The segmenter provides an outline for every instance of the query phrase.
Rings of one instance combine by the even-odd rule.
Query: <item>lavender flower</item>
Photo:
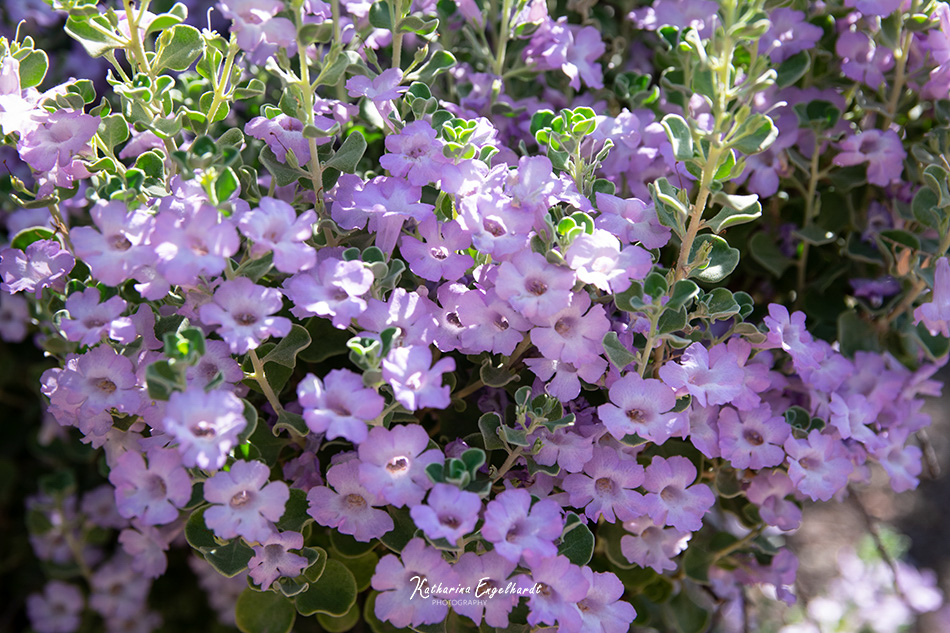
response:
[[[572,299],[571,290],[575,281],[575,274],[571,270],[554,266],[548,263],[542,255],[531,251],[520,251],[509,261],[503,262],[499,268],[495,289],[499,297],[509,302],[511,306],[529,320],[548,318],[570,303]]]
[[[53,580],[46,584],[42,592],[29,595],[26,600],[26,609],[32,628],[38,633],[73,633],[79,629],[84,602],[82,592],[74,585],[57,580]]]
[[[60,290],[65,284],[65,275],[69,273],[75,264],[75,258],[62,248],[58,242],[50,240],[39,240],[27,246],[25,253],[17,249],[9,248],[0,251],[0,274],[3,278],[0,289],[12,294],[23,291],[32,292],[38,300],[41,296],[43,289],[49,287]]]
[[[849,476],[853,470],[853,464],[844,456],[840,443],[830,436],[821,434],[817,429],[813,429],[805,439],[800,440],[791,436],[783,443],[789,459],[789,476],[798,490],[813,500],[827,501],[847,484]]]
[[[303,536],[295,532],[281,532],[272,535],[261,543],[253,547],[254,557],[248,562],[249,576],[263,590],[267,590],[279,577],[297,577],[308,565],[308,559],[297,554],[293,554],[288,550],[300,550],[304,544]]]
[[[570,505],[575,508],[584,508],[584,512],[588,520],[596,522],[602,515],[607,522],[614,523],[615,517],[622,521],[631,520],[643,514],[643,497],[633,490],[643,483],[644,468],[633,460],[627,459],[613,448],[597,445],[593,451],[593,457],[584,467],[584,473],[568,474],[560,486],[570,495]]]
[[[81,226],[70,229],[70,236],[76,255],[89,266],[94,276],[106,285],[117,286],[134,276],[141,266],[155,263],[156,256],[145,244],[151,226],[152,216],[140,210],[129,212],[125,203],[118,201],[99,201],[90,211],[95,227]]]
[[[915,323],[923,322],[925,327],[935,336],[939,333],[946,337],[950,337],[950,262],[947,257],[941,257],[936,263],[934,277],[934,284],[930,302],[920,306],[914,310]]]
[[[650,378],[644,380],[635,372],[631,372],[612,384],[608,392],[610,403],[598,406],[598,415],[612,436],[619,440],[628,435],[636,434],[657,444],[662,444],[672,435],[676,418],[674,414],[666,413],[676,405],[676,398],[672,389],[658,380]]]
[[[714,354],[700,343],[693,343],[685,351],[680,359],[680,363],[667,363],[660,368],[659,373],[661,379],[669,386],[680,391],[689,393],[702,406],[728,403],[743,390],[744,375],[736,356],[730,353]]]
[[[373,507],[385,505],[385,500],[368,490],[359,482],[360,460],[352,459],[329,468],[327,475],[327,483],[333,487],[318,486],[311,489],[307,496],[309,507],[308,513],[319,524],[334,528],[341,533],[353,536],[357,541],[368,542],[392,530],[394,526],[392,519],[388,513]]]
[[[553,542],[562,534],[563,522],[560,505],[549,499],[543,499],[531,506],[531,494],[525,489],[509,489],[499,494],[489,502],[485,511],[482,536],[495,546],[494,551],[510,561],[516,563],[523,558],[529,563],[557,555],[557,549]]]
[[[115,487],[115,503],[120,515],[126,518],[138,518],[146,525],[161,525],[169,523],[178,518],[180,509],[186,506],[192,495],[192,481],[182,464],[181,458],[175,450],[153,449],[149,452],[147,465],[141,453],[131,450],[121,455],[109,475],[109,480]]]
[[[583,621],[579,610],[575,605],[586,598],[590,590],[590,582],[579,567],[570,563],[566,557],[561,555],[551,555],[530,566],[531,573],[530,580],[520,576],[523,586],[529,586],[532,581],[538,589],[537,593],[530,594],[528,602],[529,606],[528,623],[534,626],[541,624],[558,624],[563,630],[580,632]]]
[[[125,310],[128,304],[120,296],[114,296],[102,303],[100,292],[97,288],[89,288],[81,292],[75,292],[67,298],[65,306],[71,318],[64,318],[60,323],[60,327],[68,340],[78,342],[83,345],[92,346],[106,337],[123,344],[131,343],[138,335],[130,318],[120,316]]]
[[[359,480],[371,493],[380,495],[395,507],[419,505],[432,483],[425,471],[426,466],[444,459],[438,449],[427,450],[430,437],[420,425],[402,426],[389,428],[377,427],[371,429],[366,440],[359,445]]]
[[[442,374],[455,370],[455,360],[450,357],[443,357],[430,367],[431,361],[431,353],[427,347],[415,346],[394,348],[382,362],[382,377],[392,387],[395,399],[409,410],[414,411],[428,407],[443,409],[450,405],[450,387],[442,385]]]
[[[840,166],[850,166],[868,162],[867,176],[870,183],[883,187],[899,181],[903,170],[903,161],[906,157],[906,152],[898,135],[892,130],[881,131],[870,129],[858,133],[842,141],[839,146],[842,151],[832,159],[834,164]]]
[[[452,606],[457,613],[472,619],[477,624],[481,624],[483,618],[488,626],[505,628],[509,625],[509,614],[519,601],[519,596],[515,593],[503,592],[510,584],[508,580],[516,565],[491,550],[480,555],[473,552],[465,552],[453,567],[460,577],[461,585],[473,588],[474,600],[464,600]]]
[[[324,260],[311,272],[294,275],[284,283],[283,292],[293,304],[291,312],[299,318],[314,315],[331,318],[335,327],[343,329],[367,309],[367,303],[362,297],[371,289],[374,279],[373,274],[362,261],[355,260],[347,261],[329,258]]]
[[[47,172],[58,166],[63,167],[71,164],[73,156],[89,149],[89,143],[98,130],[100,119],[75,110],[57,110],[51,113],[42,112],[40,124],[24,135],[18,144],[19,155],[36,171]]]
[[[690,532],[683,532],[674,528],[668,528],[656,524],[647,516],[643,516],[624,523],[624,528],[633,534],[621,536],[621,551],[626,559],[643,567],[649,567],[659,573],[677,568],[677,564],[671,560],[685,550],[691,537]]]
[[[291,274],[312,268],[316,263],[316,250],[303,242],[313,236],[313,226],[316,222],[316,213],[311,209],[297,216],[295,209],[285,202],[269,197],[263,197],[260,202],[260,206],[243,214],[238,223],[238,228],[253,244],[250,252],[252,257],[260,257],[269,252],[273,252],[274,264],[278,271]]]
[[[380,592],[375,601],[375,615],[397,627],[416,626],[441,622],[446,618],[448,607],[444,600],[434,599],[446,596],[445,588],[459,587],[459,577],[442,557],[439,551],[427,546],[424,540],[416,538],[410,541],[400,554],[401,560],[392,554],[382,558],[377,565],[372,581],[372,588]]]
[[[287,335],[292,327],[288,318],[269,316],[282,309],[282,296],[279,290],[256,285],[247,277],[240,277],[229,281],[222,282],[215,291],[213,303],[207,303],[201,306],[199,313],[204,323],[221,326],[216,330],[229,345],[232,353],[241,355],[251,349],[256,349],[266,339],[272,336],[280,338]]]
[[[645,511],[657,525],[668,525],[680,531],[695,531],[701,528],[703,515],[715,504],[715,497],[706,484],[693,484],[697,474],[696,468],[688,459],[678,456],[667,458],[655,457],[645,471],[643,488],[648,491],[644,498]]]
[[[772,415],[771,408],[766,404],[755,409],[739,412],[729,407],[723,407],[720,412],[718,421],[719,435],[719,443],[722,457],[729,460],[735,468],[750,468],[758,470],[766,467],[779,465],[784,461],[785,455],[782,445],[790,433],[790,427],[783,417]]]
[[[204,498],[213,505],[204,512],[205,523],[219,538],[228,539],[240,536],[252,542],[264,542],[276,532],[272,522],[278,521],[284,513],[289,494],[288,486],[280,481],[269,482],[270,470],[263,462],[248,462],[239,460],[232,465],[230,471],[220,471],[204,483]]]
[[[437,138],[436,132],[427,121],[415,121],[405,126],[399,133],[386,136],[385,145],[387,152],[379,160],[380,165],[397,178],[406,178],[412,186],[422,186],[440,180],[442,166],[448,162],[442,152],[443,142]]]
[[[482,506],[480,497],[474,493],[461,490],[452,484],[436,483],[429,492],[427,503],[423,505],[416,505],[411,508],[410,514],[415,524],[431,539],[445,538],[450,543],[455,543],[462,537],[474,529]]]
[[[373,390],[365,387],[360,375],[345,369],[337,369],[329,372],[323,381],[309,373],[298,385],[297,392],[300,404],[303,408],[303,415],[308,427],[315,433],[325,433],[328,440],[342,437],[355,444],[363,442],[367,436],[367,423],[380,415],[385,405],[385,399]]]
[[[242,401],[230,391],[220,390],[205,392],[201,387],[192,387],[183,392],[175,392],[169,398],[162,423],[165,431],[176,440],[185,466],[216,470],[224,466],[229,452],[236,444],[238,435],[247,425]]]
[[[637,616],[636,611],[632,605],[622,600],[625,589],[623,584],[615,574],[607,572],[595,573],[588,567],[582,567],[581,570],[589,585],[587,596],[578,602],[577,607],[582,619],[582,626],[576,630],[593,633],[626,633]]]

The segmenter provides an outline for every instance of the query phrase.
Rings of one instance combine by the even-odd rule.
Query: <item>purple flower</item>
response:
[[[392,176],[398,178],[405,178],[414,186],[428,185],[441,179],[441,167],[448,162],[442,152],[443,142],[437,138],[437,133],[427,121],[420,120],[408,124],[399,133],[386,136],[385,145],[387,152],[379,160],[380,165],[391,172]]]
[[[643,488],[648,491],[644,498],[646,512],[657,525],[667,525],[682,531],[696,531],[702,527],[702,518],[715,502],[715,497],[707,485],[703,484],[692,485],[697,475],[696,467],[686,457],[674,456],[669,458],[655,457],[645,471]]]
[[[207,303],[201,306],[199,312],[202,322],[211,325],[219,325],[216,331],[229,344],[231,352],[235,354],[243,354],[252,349],[256,349],[268,337],[284,337],[291,331],[291,322],[288,318],[269,316],[282,309],[282,296],[279,290],[256,285],[247,277],[239,277],[232,280],[222,282],[215,291],[213,303]]]
[[[569,266],[576,271],[578,280],[589,283],[606,292],[619,293],[629,288],[632,279],[643,279],[653,266],[650,254],[638,246],[628,246],[621,251],[619,239],[606,230],[595,229],[593,234],[584,233],[578,236],[567,250],[565,257]]]
[[[561,469],[568,473],[580,473],[593,456],[594,450],[593,442],[594,438],[583,435],[578,431],[576,426],[561,427],[552,432],[542,425],[538,430],[529,437],[529,442],[533,445],[537,440],[541,440],[541,450],[533,457],[537,463],[546,466],[552,466],[557,463]]]
[[[845,0],[845,5],[849,7],[853,7],[864,16],[873,16],[886,17],[892,14],[904,4],[904,0]]]
[[[385,399],[372,389],[365,387],[361,376],[347,369],[336,369],[329,372],[322,381],[310,373],[298,384],[297,393],[305,421],[309,429],[315,433],[325,433],[327,439],[344,438],[355,444],[363,442],[367,436],[367,423],[379,416],[385,405]]]
[[[767,342],[770,347],[781,348],[791,355],[796,369],[818,369],[818,363],[823,357],[821,350],[815,344],[814,340],[805,327],[805,314],[799,311],[794,313],[790,316],[787,308],[779,304],[769,304],[769,315],[762,320],[769,329]]]
[[[569,26],[570,39],[561,68],[564,73],[570,80],[570,86],[577,91],[580,87],[580,79],[583,78],[585,84],[594,89],[603,89],[603,76],[601,66],[595,62],[606,52],[606,47],[602,40],[598,29],[590,26],[581,27]]]
[[[459,338],[463,348],[471,350],[476,353],[484,351],[506,355],[510,355],[523,338],[524,332],[531,328],[531,324],[507,303],[499,298],[494,291],[469,290],[460,297],[458,303],[458,318],[467,327],[460,333]]]
[[[260,257],[272,251],[274,264],[279,272],[291,274],[312,268],[316,263],[316,250],[303,242],[313,236],[313,226],[316,222],[316,215],[313,210],[309,210],[298,216],[294,208],[284,201],[269,197],[263,197],[260,202],[260,206],[243,214],[238,223],[238,228],[253,244],[250,253],[252,257]]]
[[[204,483],[204,498],[213,505],[204,512],[205,523],[219,538],[228,539],[240,536],[251,542],[264,542],[276,532],[273,523],[279,520],[283,514],[289,497],[289,489],[283,481],[269,482],[270,470],[263,462],[234,461],[229,471],[220,471]]]
[[[592,384],[599,380],[607,368],[607,362],[599,356],[594,358],[589,362],[579,367],[560,361],[541,358],[527,358],[524,362],[539,379],[549,381],[544,388],[545,392],[563,401],[570,401],[577,397],[581,389],[580,378]]]
[[[757,470],[766,467],[780,465],[784,460],[785,455],[782,445],[790,433],[790,427],[783,417],[772,415],[771,409],[767,404],[754,409],[738,412],[730,407],[724,407],[720,412],[718,422],[721,456],[730,461],[735,468],[740,469],[751,468]]]
[[[276,53],[278,47],[286,49],[289,56],[293,56],[296,50],[296,29],[293,22],[286,18],[274,16],[285,9],[284,3],[279,0],[219,0],[218,6],[226,18],[233,20],[229,30],[237,35],[237,42],[241,49],[247,52],[249,60],[253,63],[263,66],[267,59]]]
[[[914,311],[915,323],[923,322],[930,333],[935,336],[939,333],[946,337],[950,337],[950,262],[947,257],[941,257],[936,263],[933,289],[930,302],[920,306]]]
[[[657,30],[664,26],[672,26],[682,29],[689,27],[695,28],[701,38],[707,38],[711,35],[712,29],[718,21],[718,4],[711,0],[659,0],[651,6],[632,12],[629,17],[643,30]]]
[[[420,425],[400,425],[391,428],[375,427],[371,429],[366,440],[359,445],[359,482],[374,494],[379,494],[394,506],[415,505],[421,502],[427,489],[433,484],[424,470],[427,466],[444,458],[438,449],[427,450],[430,437]]]
[[[623,199],[608,194],[597,192],[596,197],[597,206],[601,213],[595,220],[595,227],[606,230],[620,238],[623,243],[638,242],[648,249],[660,248],[668,243],[672,230],[661,224],[652,205],[648,205],[637,198]]]
[[[297,577],[308,565],[308,558],[292,553],[288,550],[300,550],[304,544],[303,535],[294,532],[275,533],[258,545],[253,546],[254,556],[248,563],[249,575],[254,582],[263,590],[267,590],[279,577]]]
[[[473,552],[463,553],[453,568],[459,574],[461,586],[472,587],[474,600],[465,600],[453,605],[453,609],[458,613],[471,619],[477,624],[481,624],[483,617],[488,626],[504,628],[509,625],[508,615],[519,602],[519,596],[515,593],[504,593],[505,589],[511,584],[508,580],[516,565],[491,550],[480,555]]]
[[[237,437],[246,427],[247,421],[244,416],[244,407],[240,398],[230,391],[218,390],[207,392],[199,387],[191,387],[185,391],[173,393],[167,402],[163,423],[165,432],[175,438],[185,466],[213,470],[220,469],[225,463],[230,450],[237,444]]]
[[[46,584],[42,593],[35,593],[28,596],[26,600],[26,609],[32,628],[38,633],[73,633],[79,629],[84,603],[82,592],[74,585],[57,580],[53,580]]]
[[[156,448],[149,451],[147,465],[141,453],[131,450],[121,455],[109,475],[109,480],[115,487],[115,504],[120,515],[128,519],[138,518],[146,525],[163,525],[178,519],[179,509],[187,505],[192,493],[192,481],[182,464],[181,458],[176,451]]]
[[[805,14],[800,11],[785,7],[781,7],[772,11],[769,17],[771,24],[769,29],[763,37],[760,43],[761,51],[769,55],[773,64],[780,64],[785,60],[802,51],[812,49],[823,34],[822,28],[805,21]]]
[[[659,445],[665,442],[672,434],[676,418],[675,414],[667,413],[676,405],[676,398],[672,389],[660,381],[652,378],[643,379],[635,372],[631,372],[612,384],[608,392],[610,403],[598,406],[598,415],[612,436],[619,440],[626,436],[635,434]]]
[[[100,201],[89,211],[96,228],[85,226],[70,229],[70,236],[76,255],[89,266],[94,277],[106,285],[117,286],[132,277],[141,266],[155,263],[155,256],[145,243],[151,226],[152,215],[140,210],[129,212],[124,201]]]
[[[60,327],[67,339],[88,346],[94,345],[106,337],[123,344],[131,343],[138,335],[130,318],[119,316],[126,310],[127,302],[118,296],[113,296],[103,303],[99,303],[101,297],[99,289],[93,287],[80,292],[75,292],[68,297],[64,305],[71,318],[64,318],[60,323]]]
[[[370,78],[362,75],[356,75],[348,79],[345,86],[350,97],[354,98],[367,97],[379,106],[381,102],[397,99],[401,93],[407,92],[408,88],[399,86],[402,80],[402,71],[396,67],[384,71],[371,80]]]
[[[555,556],[557,551],[554,541],[560,537],[564,523],[559,505],[553,500],[543,499],[531,506],[531,494],[525,489],[508,489],[496,496],[487,506],[484,516],[484,524],[481,530],[482,536],[494,545],[494,550],[509,561],[517,563],[523,556],[528,563]]]
[[[132,557],[130,565],[132,569],[147,578],[154,579],[164,574],[167,569],[167,557],[165,552],[169,549],[169,537],[156,528],[135,522],[134,529],[125,529],[120,532],[118,539],[124,552]]]
[[[633,534],[621,536],[621,551],[626,559],[643,567],[649,567],[659,573],[677,568],[677,564],[671,560],[685,550],[691,537],[690,532],[683,532],[673,528],[667,528],[656,524],[647,516],[643,516],[624,523],[624,528]]]
[[[3,278],[0,289],[12,294],[23,291],[32,292],[38,300],[41,296],[43,289],[49,287],[59,289],[65,286],[65,275],[69,273],[75,264],[75,258],[62,248],[58,242],[51,240],[39,240],[28,245],[25,252],[10,247],[0,252],[0,274]]]
[[[450,403],[450,386],[442,384],[442,374],[454,371],[456,362],[450,357],[443,357],[431,366],[432,356],[428,347],[419,346],[393,348],[382,362],[382,378],[391,386],[396,400],[411,411],[427,408],[445,409]]]
[[[371,582],[372,588],[380,592],[375,601],[375,615],[380,619],[386,621],[399,628],[443,622],[449,610],[444,598],[449,595],[446,590],[459,587],[459,576],[444,559],[439,551],[426,545],[423,539],[416,538],[410,541],[400,554],[401,560],[392,554],[383,557],[377,565]]]
[[[829,435],[823,435],[818,429],[813,429],[805,439],[797,439],[791,436],[783,443],[789,459],[788,474],[798,490],[813,500],[827,501],[846,485],[854,467],[850,460],[846,458],[840,442]]]
[[[495,290],[500,298],[508,301],[510,305],[528,319],[543,319],[551,316],[570,304],[572,297],[571,291],[575,282],[575,273],[569,269],[558,267],[548,263],[542,255],[529,250],[521,250],[509,261],[503,262],[499,268]]]
[[[704,406],[728,403],[743,390],[745,376],[738,364],[738,358],[733,354],[729,353],[712,355],[702,344],[697,342],[690,345],[681,356],[679,364],[670,362],[662,366],[659,371],[660,379],[675,390],[689,392],[700,406]]]
[[[523,576],[518,577],[522,585],[528,587],[533,583],[538,592],[529,595],[529,613],[527,619],[528,623],[533,626],[540,624],[559,625],[560,630],[581,632],[582,618],[576,604],[585,599],[590,591],[590,582],[579,567],[570,563],[566,557],[561,555],[551,555],[530,566],[531,575],[529,579]]]
[[[112,419],[109,413],[112,409],[129,414],[139,413],[143,403],[142,391],[136,381],[131,361],[126,357],[118,354],[112,347],[102,345],[94,348],[76,359],[75,364],[67,363],[63,378],[67,392],[66,397],[68,403],[77,409],[79,428],[86,434],[103,435],[112,427]]]
[[[369,222],[369,230],[376,235],[376,246],[388,254],[392,253],[405,219],[413,219],[420,222],[433,214],[434,209],[432,205],[420,202],[421,196],[421,186],[414,185],[402,178],[380,176],[369,181],[360,189],[352,192],[352,201],[355,208],[365,214]]]
[[[589,363],[599,355],[600,343],[610,326],[604,307],[598,304],[591,307],[590,295],[583,291],[574,294],[568,306],[546,318],[536,317],[535,322],[538,326],[533,329],[531,335],[532,341],[545,358],[559,360],[579,366]]]
[[[422,240],[406,235],[400,239],[400,252],[412,271],[424,279],[431,281],[439,281],[443,279],[450,281],[458,280],[474,263],[470,255],[457,253],[471,246],[470,236],[455,222],[450,222],[440,225],[434,215],[419,223],[418,230]]]
[[[746,491],[746,495],[750,501],[758,506],[759,514],[766,523],[777,527],[783,530],[794,530],[800,526],[802,518],[802,512],[797,504],[785,498],[794,492],[795,486],[787,474],[780,470],[757,472]]]
[[[156,269],[170,284],[194,286],[199,276],[213,277],[222,273],[225,268],[225,260],[236,252],[240,245],[240,239],[232,223],[227,220],[222,220],[217,209],[208,205],[203,205],[183,218],[173,211],[161,211],[156,218],[150,240],[159,260]]]
[[[837,393],[833,393],[828,408],[830,413],[829,420],[830,425],[835,428],[843,439],[852,438],[866,445],[872,445],[879,438],[868,425],[873,425],[881,412],[881,407],[873,403],[865,396],[861,394],[850,394],[846,398]]]
[[[394,524],[389,514],[373,507],[385,505],[385,501],[375,494],[368,491],[359,481],[360,462],[356,458],[331,467],[327,473],[327,482],[333,489],[323,486],[318,486],[311,489],[307,496],[309,504],[308,514],[319,524],[337,529],[340,533],[350,535],[360,542],[368,542],[385,534],[393,529]]]
[[[570,505],[575,508],[584,508],[584,512],[589,521],[596,522],[602,515],[607,522],[614,523],[615,517],[622,521],[631,520],[643,514],[643,497],[633,490],[643,483],[644,469],[634,460],[626,459],[613,448],[599,445],[594,447],[592,459],[585,465],[583,473],[566,475],[561,485],[562,489],[570,495]]]
[[[232,358],[229,347],[224,341],[214,340],[206,340],[205,344],[206,350],[196,365],[190,366],[186,371],[186,381],[189,386],[207,387],[220,373],[223,379],[222,389],[229,389],[244,378],[244,373],[239,364]],[[237,391],[238,388],[244,389],[243,385],[237,385],[232,388],[240,395],[244,391]]]
[[[329,258],[324,260],[312,271],[295,275],[284,282],[283,292],[294,305],[290,311],[299,318],[316,315],[331,318],[335,327],[343,329],[367,309],[367,303],[362,297],[371,289],[374,279],[373,274],[362,261],[355,260],[347,261]]]
[[[37,172],[48,172],[59,166],[68,166],[72,161],[73,156],[89,149],[89,143],[98,130],[100,119],[75,110],[57,110],[47,115],[44,110],[41,123],[23,136],[18,144],[19,155]]]
[[[885,81],[883,73],[893,68],[894,60],[892,52],[884,47],[877,47],[868,34],[860,31],[846,31],[839,36],[835,46],[835,51],[842,60],[842,73],[850,79],[862,82],[875,90]]]
[[[589,584],[589,589],[586,597],[576,604],[582,620],[582,625],[578,630],[587,633],[627,633],[637,614],[633,606],[622,600],[624,585],[614,573],[595,573],[588,567],[582,567],[581,571]]]
[[[870,183],[883,187],[900,181],[906,154],[899,136],[892,130],[884,131],[869,129],[847,138],[839,144],[841,152],[832,159],[836,166],[850,166],[868,162],[867,176]]]
[[[26,337],[31,319],[29,309],[29,305],[26,300],[19,296],[0,293],[0,339],[6,342],[22,342]]]
[[[482,507],[481,498],[475,493],[464,491],[451,484],[436,483],[430,491],[426,504],[413,506],[410,511],[410,515],[417,526],[432,540],[442,538],[453,544],[466,534],[473,530],[478,520],[479,511]]]

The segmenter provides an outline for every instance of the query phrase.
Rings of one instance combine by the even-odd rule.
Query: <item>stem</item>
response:
[[[278,415],[283,411],[278,398],[269,384],[266,378],[263,366],[254,349],[248,350],[254,371],[250,377],[257,381],[263,392],[268,402]]]
[[[812,157],[810,163],[810,178],[805,200],[805,214],[803,228],[808,228],[813,221],[817,183],[819,178],[819,138],[816,130]],[[797,280],[797,291],[796,302],[800,305],[804,295],[807,261],[810,245],[807,241],[803,241],[803,247],[801,257],[798,263]]]
[[[897,107],[904,88],[907,61],[909,56],[909,50],[912,42],[913,32],[908,30],[903,33],[900,46],[894,51],[894,55],[896,63],[895,68],[895,77],[893,86],[886,107],[887,115],[884,120],[883,129],[888,129],[896,116]],[[914,13],[916,9],[917,1],[913,0],[910,12]]]
[[[746,546],[761,534],[763,527],[759,525],[743,537],[725,548],[716,552],[713,558],[714,563],[719,560]]]
[[[524,447],[518,446],[515,450],[511,452],[506,460],[493,477],[493,481],[497,481],[503,477],[512,467],[516,461],[522,454]]]
[[[401,21],[403,10],[403,5],[402,0],[396,0],[392,6],[391,19],[393,31],[392,48],[393,48],[392,65],[393,69],[401,69],[401,64],[402,44],[403,34],[399,27],[399,21]]]
[[[220,78],[216,78],[212,103],[209,108],[207,119],[209,128],[212,123],[217,111],[225,97],[234,61],[239,48],[236,40],[236,36],[232,33],[226,60]]]
[[[900,303],[885,316],[880,325],[880,329],[885,330],[895,320],[910,308],[919,297],[926,287],[926,281],[918,277],[911,289],[902,299]],[[945,231],[937,251],[936,258],[942,257],[950,247],[950,231]]]
[[[530,334],[526,334],[522,341],[520,342],[506,362],[504,367],[511,368],[531,346]],[[478,390],[485,386],[484,380],[479,379],[455,393],[452,397],[463,399]]]
[[[715,174],[716,168],[721,151],[718,146],[714,145],[710,147],[708,156],[702,172],[699,192],[688,219],[687,233],[683,241],[674,273],[674,283],[686,277],[688,273],[689,254],[702,223],[702,218],[710,193],[710,185]]]
[[[649,358],[656,340],[657,323],[661,312],[657,309],[654,313],[650,321],[650,328],[646,343],[644,347],[641,351],[640,358],[638,362],[638,372],[641,378],[644,376],[649,360]]]
[[[141,69],[155,84],[156,76],[146,57],[138,28],[139,17],[143,16],[141,12],[133,17],[134,12],[132,9],[131,0],[123,0],[123,4],[126,14],[130,32],[130,36],[129,43],[132,49],[132,53]],[[145,7],[143,3],[143,12]]]
[[[494,62],[493,73],[498,77],[502,77],[508,42],[510,35],[510,26],[511,0],[503,0],[502,4],[500,30],[499,34],[498,45]]]
[[[313,126],[315,121],[313,98],[314,89],[310,82],[309,59],[306,53],[307,44],[298,37],[298,52],[301,77],[300,86],[304,101],[303,105],[308,125]],[[322,175],[322,169],[319,160],[315,138],[308,138],[308,147],[310,154],[309,169],[315,196],[315,208],[318,218],[322,219],[324,210]],[[298,32],[303,23],[302,8],[296,12]]]
[[[485,385],[482,379],[479,379],[455,393],[453,396],[460,399],[464,399],[464,398],[485,386]]]

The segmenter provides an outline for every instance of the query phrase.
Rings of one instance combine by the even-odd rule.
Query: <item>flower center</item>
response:
[[[674,486],[667,486],[661,491],[660,496],[662,500],[669,503],[677,501],[680,497],[682,493],[680,489]]]
[[[635,424],[641,424],[645,421],[645,417],[643,411],[639,409],[633,408],[626,411],[626,415],[631,422]]]
[[[819,464],[818,460],[812,457],[805,457],[801,459],[800,458],[799,463],[802,468],[806,470],[813,470],[817,468]]]
[[[497,315],[493,322],[494,325],[498,330],[503,331],[507,330],[510,326],[508,321],[506,317],[502,315]]]
[[[108,239],[108,243],[112,250],[121,251],[126,251],[130,249],[132,244],[124,235],[118,234],[112,236]]]
[[[436,248],[430,248],[430,254],[433,258],[441,261],[446,259],[448,256],[447,250],[443,247]]]
[[[203,420],[201,420],[192,426],[190,430],[193,435],[198,438],[212,438],[216,436],[216,430],[213,423]]]
[[[459,528],[460,522],[457,517],[449,515],[447,516],[439,516],[439,523],[453,529]]]
[[[751,429],[747,429],[743,431],[743,436],[748,443],[754,446],[759,446],[763,444],[764,440],[762,436],[758,431]]]
[[[571,331],[572,325],[572,319],[566,317],[558,319],[554,326],[555,331],[559,334],[564,336]]]
[[[547,585],[543,583],[538,583],[538,593],[546,598],[550,598],[553,594],[553,590]]]
[[[531,279],[525,283],[525,287],[527,291],[536,296],[540,296],[546,293],[548,289],[547,284],[540,280],[535,279]]]
[[[83,325],[88,328],[92,329],[93,328],[98,328],[104,326],[105,322],[98,318],[93,317],[83,321]]]
[[[464,327],[456,312],[450,312],[446,314],[446,320],[452,325],[460,328]]]
[[[494,220],[486,219],[483,223],[484,229],[490,234],[495,237],[499,237],[504,236],[506,232],[504,228],[501,224]]]
[[[59,124],[51,127],[50,131],[50,135],[53,141],[60,143],[70,140],[73,136],[72,130],[71,130],[69,125],[65,124]]]
[[[365,499],[360,495],[354,493],[350,493],[344,499],[347,506],[351,509],[358,509],[365,508],[367,504]]]
[[[117,389],[115,383],[107,378],[102,378],[95,383],[95,386],[100,390],[104,392],[109,394],[114,393]]]
[[[609,494],[613,492],[614,486],[613,481],[609,478],[605,477],[601,477],[595,481],[595,485],[596,491],[600,494]]]
[[[387,471],[393,474],[403,473],[409,469],[409,459],[405,456],[399,456],[392,459],[386,466]]]
[[[242,490],[236,494],[232,497],[229,503],[230,507],[235,509],[240,508],[246,505],[251,501],[252,497],[252,493],[246,490]]]
[[[265,559],[273,563],[277,562],[283,557],[284,551],[283,545],[275,544],[268,544],[264,548]]]
[[[145,481],[145,488],[149,497],[154,499],[157,498],[164,499],[167,495],[167,487],[163,479],[157,475],[149,475]]]
[[[252,325],[257,322],[258,318],[254,315],[249,313],[243,313],[235,316],[235,320],[239,325],[244,326],[248,326]]]

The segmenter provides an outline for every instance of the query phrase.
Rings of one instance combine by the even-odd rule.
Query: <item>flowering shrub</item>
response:
[[[797,561],[782,537],[800,525],[802,503],[844,498],[880,465],[897,492],[916,487],[922,468],[917,433],[929,425],[922,400],[940,392],[931,375],[948,359],[950,329],[950,5],[930,0],[851,0],[824,3],[706,0],[558,4],[534,0],[410,2],[406,0],[219,0],[216,29],[203,28],[205,7],[156,0],[101,7],[92,0],[50,0],[68,35],[108,67],[105,83],[73,78],[52,87],[41,34],[0,39],[0,120],[6,143],[6,246],[0,253],[0,333],[6,341],[33,340],[46,356],[37,383],[49,411],[39,438],[49,469],[26,504],[30,543],[51,581],[26,604],[37,633],[182,627],[162,575],[194,571],[221,619],[248,633],[289,631],[297,617],[314,615],[322,630],[510,631],[623,632],[633,624],[690,633],[707,630],[757,586],[793,603]],[[55,14],[32,8],[42,26]]]

